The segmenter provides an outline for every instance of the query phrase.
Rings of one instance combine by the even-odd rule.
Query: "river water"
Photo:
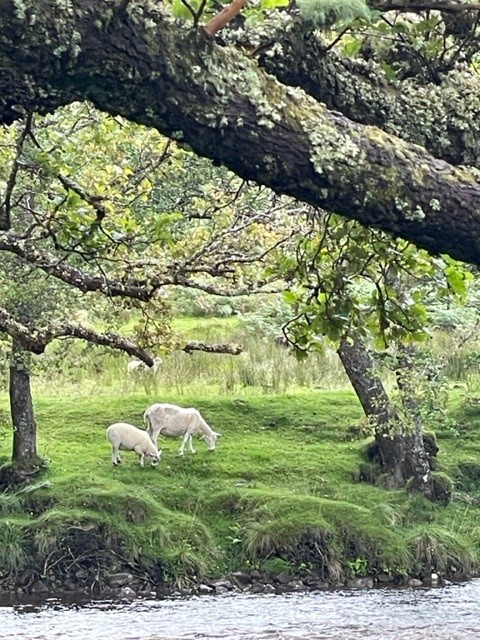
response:
[[[71,604],[52,599],[41,604],[21,603],[0,606],[0,640],[98,640],[197,640],[201,639],[246,640],[480,640],[480,579],[463,584],[449,585],[441,588],[401,589],[342,590],[280,595],[245,595],[205,596],[180,599],[150,600],[136,600],[129,602],[116,602],[101,600],[80,604]]]

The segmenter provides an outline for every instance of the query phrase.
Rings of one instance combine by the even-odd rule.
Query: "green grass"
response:
[[[39,433],[38,452],[49,461],[47,470],[39,483],[26,492],[0,495],[0,541],[5,551],[0,555],[0,571],[20,571],[33,561],[45,571],[67,571],[91,563],[106,571],[125,566],[176,580],[180,584],[206,576],[218,576],[244,567],[283,566],[311,571],[333,581],[345,576],[384,571],[396,576],[417,574],[434,568],[441,573],[468,571],[478,565],[480,518],[477,471],[466,465],[462,473],[468,474],[468,490],[458,488],[453,502],[447,508],[435,506],[419,497],[354,482],[365,440],[352,440],[351,428],[363,415],[351,391],[306,391],[289,394],[258,396],[181,395],[162,393],[161,397],[137,393],[105,393],[64,397],[42,393],[35,398]],[[197,456],[177,457],[180,440],[162,439],[163,459],[156,469],[140,467],[134,453],[123,452],[123,465],[113,468],[104,429],[111,423],[120,420],[139,425],[146,406],[159,400],[197,407],[214,429],[222,433],[216,452],[210,453],[202,441],[196,441]],[[440,468],[454,477],[462,463],[478,459],[480,436],[480,410],[458,404],[456,410],[465,422],[462,438],[440,433]],[[10,457],[11,438],[5,432],[0,442],[0,459]],[[0,409],[7,410],[7,397],[0,398]]]
[[[238,317],[234,316],[220,318],[218,317],[200,317],[178,316],[172,321],[172,328],[176,331],[192,339],[214,339],[221,340],[230,337],[234,331],[238,326],[239,322]]]
[[[357,439],[363,414],[331,346],[301,362],[258,328],[233,317],[179,318],[173,327],[187,339],[236,342],[245,345],[242,356],[174,353],[165,355],[158,382],[148,386],[136,384],[125,374],[128,357],[78,343],[57,342],[39,360],[33,383],[38,429],[38,452],[49,464],[41,479],[25,491],[0,494],[0,575],[19,573],[29,567],[63,576],[84,568],[94,583],[99,573],[127,568],[156,581],[165,577],[179,584],[248,567],[311,572],[334,582],[345,577],[385,572],[393,576],[420,575],[434,569],[441,574],[472,571],[480,562],[480,405],[465,385],[454,390],[450,399],[451,417],[436,430],[440,449],[438,471],[455,480],[454,499],[448,507],[441,507],[414,495],[356,482],[366,440]],[[122,466],[113,467],[104,431],[111,422],[126,421],[141,427],[144,409],[158,401],[197,407],[213,429],[222,433],[215,453],[210,453],[202,441],[196,441],[197,456],[177,457],[180,440],[160,440],[164,456],[157,469],[141,468],[134,453],[124,452]],[[0,398],[0,463],[11,455],[11,433],[6,391]],[[462,361],[458,356],[451,366],[461,378]],[[443,352],[447,337],[441,335]]]
[[[231,316],[222,318],[212,317],[178,317],[173,322],[173,329],[180,337],[180,343],[191,340],[200,340],[208,343],[229,342],[242,345],[243,351],[240,356],[195,352],[190,354],[180,351],[160,354],[163,360],[157,381],[136,381],[127,375],[129,356],[76,341],[57,341],[49,346],[45,354],[36,359],[35,388],[41,394],[51,395],[56,388],[58,395],[71,397],[102,393],[127,393],[150,394],[155,391],[198,396],[204,394],[227,395],[256,395],[275,394],[313,388],[336,388],[349,385],[334,349],[325,345],[324,354],[314,354],[305,361],[298,361],[291,351],[275,344],[272,336]],[[6,370],[0,370],[0,384],[7,388]],[[123,329],[128,335],[130,326],[126,323]]]

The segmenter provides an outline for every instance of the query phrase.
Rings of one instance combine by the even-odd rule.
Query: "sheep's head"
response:
[[[162,451],[158,449],[157,454],[149,454],[149,456],[151,459],[151,465],[152,467],[156,467],[160,461],[161,459]]]
[[[214,451],[216,447],[216,442],[217,438],[222,434],[215,432],[213,430],[211,434],[206,434],[202,436],[205,440],[210,451]]]

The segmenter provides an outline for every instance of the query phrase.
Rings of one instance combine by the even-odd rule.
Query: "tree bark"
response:
[[[90,100],[100,109],[152,127],[191,146],[195,152],[221,162],[241,176],[269,186],[276,191],[400,236],[430,251],[444,253],[465,261],[480,264],[480,186],[476,174],[465,168],[456,168],[429,155],[424,149],[408,143],[384,131],[354,123],[299,90],[283,86],[239,51],[220,46],[205,34],[179,27],[162,5],[151,0],[114,1],[72,0],[68,3],[0,0],[0,121],[11,122],[30,110],[48,111],[74,100]],[[415,114],[407,113],[404,120],[416,118]]]
[[[30,353],[24,350],[20,342],[14,339],[12,343],[11,356],[9,388],[11,416],[14,431],[13,436],[13,447],[12,462],[25,467],[33,467],[38,464],[36,431],[37,431],[30,384],[30,375],[28,365]]]
[[[375,423],[375,442],[378,448],[380,463],[388,478],[388,485],[392,488],[402,487],[409,482],[409,489],[423,494],[430,498],[433,497],[433,483],[423,441],[421,421],[415,421],[413,428],[406,428],[397,412],[391,403],[382,382],[375,374],[374,363],[370,353],[359,337],[352,340],[344,337],[338,349],[338,353],[347,374],[367,417],[373,418]],[[403,392],[411,392],[404,387]]]
[[[431,498],[433,494],[433,485],[430,476],[430,470],[423,439],[423,427],[418,404],[415,398],[415,389],[413,388],[411,374],[414,367],[413,357],[414,349],[408,346],[400,345],[401,354],[399,360],[399,365],[396,370],[397,385],[401,395],[405,409],[411,421],[410,431],[409,436],[410,440],[409,447],[413,453],[410,463],[411,464],[412,490],[421,492]]]
[[[290,29],[277,26],[271,35],[261,37],[265,42],[271,42],[260,55],[258,63],[283,84],[300,87],[317,100],[326,104],[327,108],[337,110],[351,120],[366,125],[374,125],[407,141],[423,146],[434,156],[455,165],[463,164],[480,168],[480,128],[475,125],[480,119],[480,77],[474,68],[455,68],[443,76],[441,83],[418,84],[412,81],[404,82],[388,79],[380,65],[372,61],[342,57],[333,50],[326,50],[326,44],[317,33],[306,35],[298,21],[294,21]]]

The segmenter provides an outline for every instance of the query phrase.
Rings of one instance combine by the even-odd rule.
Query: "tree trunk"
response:
[[[415,350],[411,347],[401,347],[401,354],[398,368],[396,370],[396,377],[398,389],[400,390],[404,407],[412,423],[409,436],[410,442],[410,447],[413,454],[410,461],[411,467],[411,475],[412,479],[411,486],[412,490],[421,492],[430,497],[433,490],[430,474],[430,468],[428,462],[423,439],[423,427],[419,410],[418,404],[415,398],[415,392],[410,374],[414,366],[412,357]]]
[[[432,497],[432,483],[430,468],[424,446],[421,423],[416,413],[413,428],[407,428],[391,403],[382,382],[374,373],[374,363],[370,353],[362,341],[357,338],[350,340],[344,337],[338,349],[338,353],[347,374],[367,417],[373,418],[375,422],[375,439],[382,468],[387,473],[389,487],[396,488],[403,486],[408,482],[411,490],[423,493],[428,497]],[[405,380],[403,390],[408,397],[406,402],[411,404],[413,400]]]
[[[28,367],[30,357],[30,353],[22,349],[22,345],[17,340],[13,340],[10,370],[9,391],[12,422],[14,431],[12,462],[29,467],[35,467],[39,461],[37,454],[36,433],[36,425],[30,383],[30,375]]]

